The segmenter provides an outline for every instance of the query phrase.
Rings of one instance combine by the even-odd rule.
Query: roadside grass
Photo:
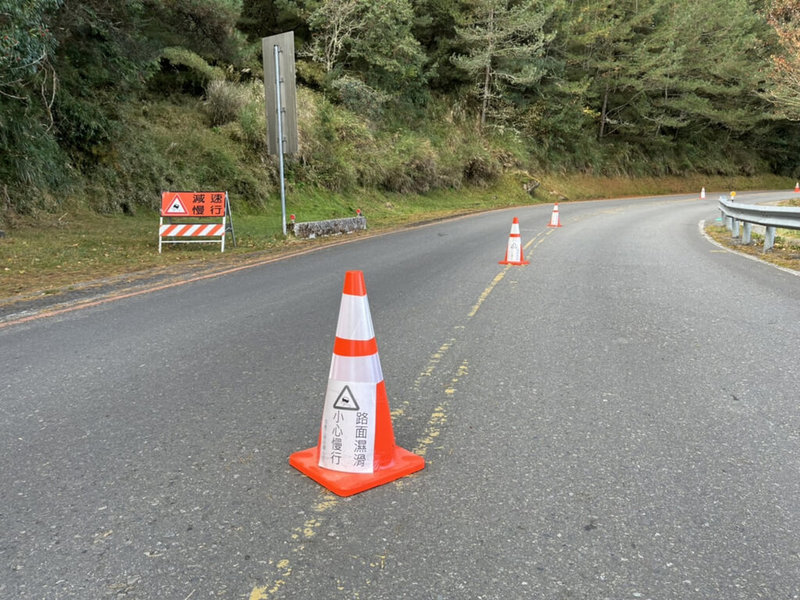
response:
[[[53,295],[111,277],[140,278],[149,274],[231,263],[251,258],[296,251],[313,245],[335,242],[337,238],[309,241],[282,237],[279,202],[272,199],[265,211],[237,210],[237,198],[232,194],[231,200],[237,248],[228,240],[223,254],[215,244],[165,244],[162,254],[158,254],[158,212],[138,209],[134,215],[97,213],[78,203],[69,204],[60,214],[39,214],[35,217],[18,218],[13,229],[0,239],[0,304],[32,296]],[[369,233],[407,226],[462,214],[529,204],[559,201],[671,193],[696,193],[703,184],[709,190],[781,189],[794,184],[771,176],[742,180],[700,178],[639,179],[549,175],[540,178],[541,184],[533,196],[524,191],[523,185],[531,180],[525,172],[510,172],[496,180],[492,186],[436,190],[424,195],[362,191],[358,193],[333,193],[317,188],[297,186],[287,192],[287,214],[295,214],[298,222],[353,216],[358,208],[367,218]],[[797,257],[781,259],[796,265]],[[761,252],[756,245],[752,252]]]
[[[777,236],[781,236],[786,238],[790,238],[789,241],[796,240],[800,240],[800,231],[793,230],[779,229],[776,233]],[[800,198],[793,198],[781,203],[781,205],[795,207],[800,207]]]
[[[0,239],[0,303],[18,297],[52,295],[105,278],[124,275],[133,279],[155,272],[238,261],[255,253],[263,255],[284,253],[336,240],[298,240],[291,237],[283,238],[280,209],[274,214],[237,214],[235,198],[231,198],[236,246],[228,237],[224,254],[220,252],[218,244],[166,244],[158,254],[158,212],[139,210],[133,215],[102,215],[84,208],[74,207],[58,215],[40,214],[35,218],[19,219],[16,227]],[[367,217],[369,232],[380,231],[467,213],[537,202],[518,185],[514,177],[504,177],[491,187],[436,191],[424,196],[365,192],[358,196],[303,189],[287,196],[287,214],[295,214],[298,222],[355,216],[357,208]]]

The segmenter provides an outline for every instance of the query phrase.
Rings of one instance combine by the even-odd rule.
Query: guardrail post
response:
[[[752,224],[748,222],[743,222],[742,243],[745,244],[751,244],[751,236]]]
[[[732,237],[737,238],[739,237],[740,233],[740,221],[736,219],[732,219]]]
[[[733,227],[733,218],[729,216],[725,216],[725,224],[726,228],[730,231],[732,231]]]
[[[776,230],[775,226],[767,226],[765,231],[764,242],[764,251],[772,249],[774,245]]]

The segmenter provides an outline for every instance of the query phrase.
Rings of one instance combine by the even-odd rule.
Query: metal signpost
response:
[[[282,233],[286,237],[286,213],[285,190],[284,161],[283,128],[282,107],[280,89],[281,84],[280,71],[280,46],[274,45],[274,61],[276,73],[276,95],[277,117],[278,146],[280,181],[282,215]]]
[[[294,32],[287,32],[262,39],[262,53],[264,68],[265,98],[266,109],[268,152],[279,156],[282,217],[282,226],[283,236],[287,234],[286,215],[284,153],[296,153],[298,149],[294,49]]]

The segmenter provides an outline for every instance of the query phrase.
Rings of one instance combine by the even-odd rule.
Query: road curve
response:
[[[493,212],[368,239],[181,285],[2,327],[0,346],[0,599],[116,598],[341,599],[582,598],[798,598],[800,575],[800,408],[800,277],[722,250],[703,237],[697,222],[717,218],[716,201],[681,196],[560,204],[561,228],[549,228],[551,205]],[[411,477],[342,500],[288,466],[288,455],[316,443],[345,270],[363,270],[398,444],[425,456],[427,468]],[[527,266],[500,266],[513,217],[518,217]]]

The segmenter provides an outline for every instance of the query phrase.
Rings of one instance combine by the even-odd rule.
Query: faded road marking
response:
[[[424,457],[432,446],[438,440],[447,421],[448,400],[456,395],[458,382],[469,373],[469,362],[466,358],[461,363],[452,377],[444,385],[444,398],[433,410],[424,430],[413,449],[413,453]],[[305,549],[304,541],[313,538],[324,523],[321,513],[338,508],[341,499],[331,493],[327,493],[312,507],[317,516],[305,519],[302,525],[292,530],[291,539],[298,544],[291,552],[300,555]],[[434,373],[458,340],[458,336],[466,330],[465,324],[458,324],[454,326],[455,334],[432,353],[425,368],[413,383],[413,389],[419,391],[424,381],[430,381]],[[289,561],[284,558],[276,566],[280,573],[271,586],[259,586],[252,589],[249,600],[270,600],[287,582],[292,573]],[[501,281],[512,265],[507,265],[492,281],[481,294],[478,300],[467,315],[467,321],[474,317],[482,304]],[[534,248],[541,244],[547,236],[556,231],[551,229],[533,238],[523,247],[526,251],[535,243]],[[406,399],[399,408],[392,410],[392,419],[404,416],[406,408],[410,403]],[[377,555],[378,562],[369,564],[371,567],[383,569],[386,563],[386,555]],[[404,478],[393,482],[397,488],[407,485],[414,478]],[[337,579],[337,590],[344,591],[341,582]],[[355,591],[354,599],[359,596]]]

